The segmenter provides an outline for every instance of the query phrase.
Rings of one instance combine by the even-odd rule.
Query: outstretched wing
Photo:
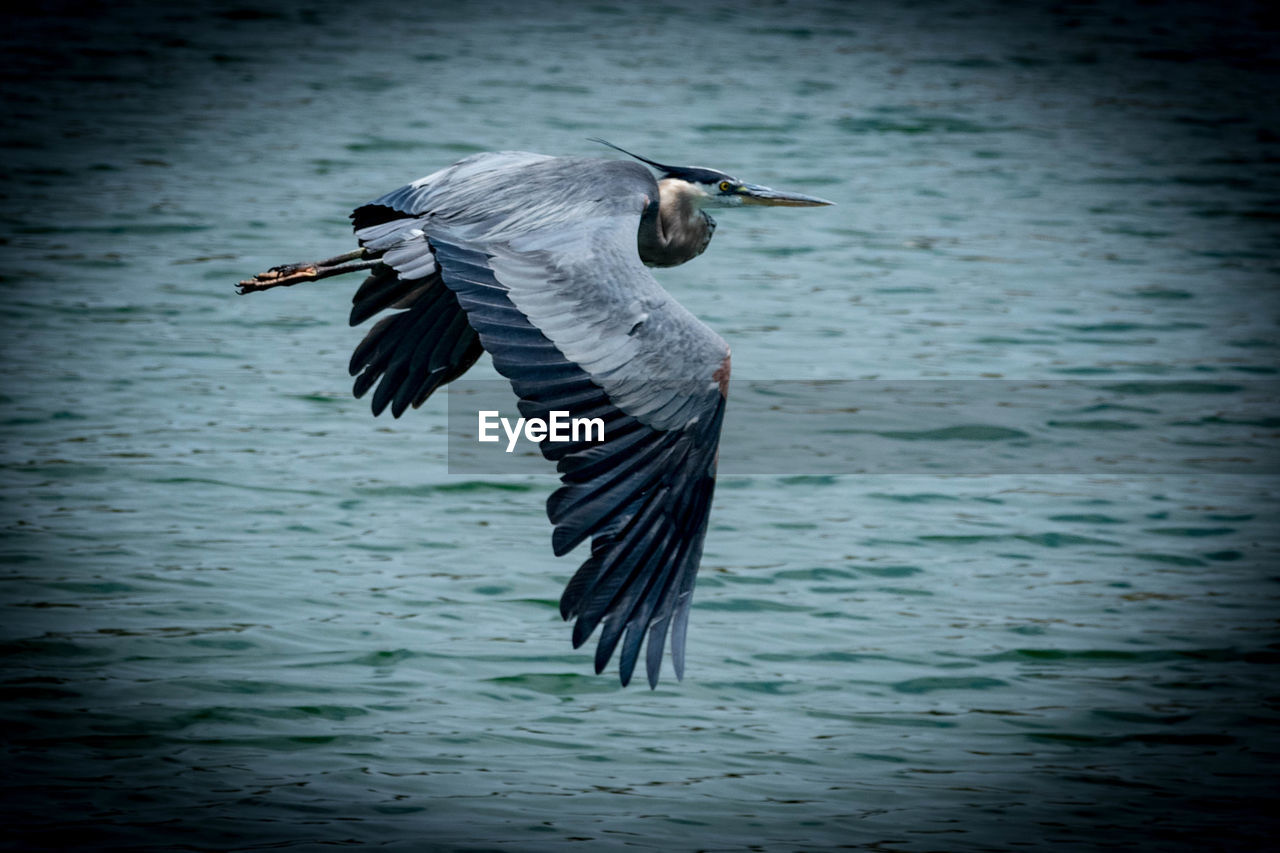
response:
[[[543,454],[557,463],[563,485],[548,500],[555,553],[563,555],[590,537],[591,553],[569,583],[560,602],[563,617],[577,619],[572,637],[576,648],[602,627],[594,665],[600,673],[621,643],[620,680],[628,684],[647,633],[646,668],[650,684],[655,686],[668,636],[677,677],[682,677],[688,611],[709,514],[729,366],[728,346],[660,287],[639,259],[636,236],[642,212],[657,200],[657,185],[643,165],[618,161],[556,159],[507,153],[474,157],[378,200],[375,205],[416,212],[422,252],[413,255],[403,239],[383,255],[386,262],[397,248],[423,266],[428,255],[500,372],[511,381],[524,416],[546,418],[551,411],[605,420],[604,443],[542,443]]]

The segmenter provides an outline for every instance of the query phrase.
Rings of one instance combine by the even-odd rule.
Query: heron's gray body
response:
[[[474,155],[364,205],[351,214],[360,250],[361,262],[316,270],[315,264],[280,268],[243,284],[250,291],[302,279],[372,267],[353,300],[352,325],[389,309],[353,353],[350,365],[357,397],[378,384],[371,403],[376,416],[389,405],[395,417],[468,369],[488,349],[497,370],[511,381],[524,416],[546,418],[552,410],[606,421],[603,443],[542,443],[543,454],[557,463],[563,485],[547,501],[558,556],[591,539],[591,552],[561,596],[561,613],[576,620],[573,637],[575,648],[601,626],[595,664],[599,673],[621,643],[620,678],[628,683],[647,635],[647,680],[656,685],[667,635],[677,676],[682,676],[688,610],[708,519],[729,373],[729,349],[723,340],[675,301],[645,268],[681,264],[705,250],[716,224],[701,208],[718,188],[724,207],[753,197],[757,203],[826,204],[820,200],[741,183],[715,170],[651,165],[667,173],[661,183],[640,163],[501,152]]]

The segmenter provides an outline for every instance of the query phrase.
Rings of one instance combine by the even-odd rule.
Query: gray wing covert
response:
[[[451,290],[444,285],[430,245],[421,227],[425,219],[449,215],[450,200],[459,197],[461,188],[489,186],[512,170],[551,158],[523,151],[476,154],[387,194],[355,210],[351,217],[360,245],[382,260],[354,295],[349,321],[353,327],[384,311],[394,311],[374,325],[352,354],[348,368],[354,378],[353,394],[359,399],[377,384],[370,404],[375,417],[388,407],[398,419],[409,406],[418,407],[441,386],[464,374],[478,359],[484,349]]]
[[[563,484],[548,500],[555,553],[563,555],[590,537],[591,553],[568,584],[561,600],[562,616],[577,619],[572,636],[576,648],[602,625],[594,666],[600,673],[621,643],[620,676],[628,684],[647,634],[646,669],[650,685],[656,684],[668,635],[677,678],[682,676],[688,611],[708,520],[728,372],[728,348],[721,339],[672,299],[641,264],[635,244],[640,214],[658,191],[649,172],[636,163],[557,160],[525,163],[491,186],[436,198],[446,215],[428,214],[421,225],[441,273],[500,372],[511,381],[524,416],[546,418],[551,411],[568,411],[571,417],[598,417],[605,421],[604,443],[542,443],[543,455],[555,461]]]
[[[388,193],[364,206],[353,216],[357,230],[372,224],[380,215],[382,219],[428,214],[437,215],[449,206],[448,199],[464,196],[487,183],[504,180],[522,167],[553,159],[549,156],[527,152],[505,151],[475,154]],[[378,208],[399,215],[392,217],[385,213],[379,213]]]
[[[351,216],[360,245],[382,260],[354,295],[349,324],[356,326],[384,310],[396,311],[376,323],[353,353],[349,366],[350,374],[357,377],[352,391],[358,399],[377,385],[370,405],[376,416],[389,406],[397,419],[410,406],[419,407],[436,389],[461,375],[475,363],[484,349],[451,290],[444,285],[431,248],[421,227],[424,214],[446,207],[442,202],[459,186],[468,186],[498,173],[549,158],[519,151],[474,155],[358,208]]]

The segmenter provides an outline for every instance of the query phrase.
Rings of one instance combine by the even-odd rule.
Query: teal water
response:
[[[1259,8],[1166,4],[1125,11],[1069,4],[1039,13],[997,3],[841,4],[336,4],[295,8],[207,3],[34,13],[4,26],[4,384],[0,391],[3,796],[7,846],[216,850],[372,845],[395,850],[732,849],[1258,849],[1271,838],[1277,737],[1277,481],[1273,461],[1280,415],[1256,390],[1275,378],[1280,160],[1274,29]],[[274,264],[346,251],[350,208],[476,150],[605,155],[594,134],[661,160],[718,166],[745,179],[834,199],[835,209],[726,212],[707,255],[659,279],[731,343],[744,401],[764,405],[749,382],[1078,380],[1098,395],[1028,416],[1044,464],[986,473],[973,459],[1005,428],[996,417],[889,428],[877,422],[874,465],[725,476],[718,490],[692,615],[686,680],[623,689],[571,646],[555,602],[577,561],[552,557],[544,510],[551,474],[450,474],[444,398],[395,422],[350,397],[345,361],[364,332],[344,323],[354,280],[237,298],[233,282]],[[1229,454],[1237,466],[1170,464],[1117,475],[1080,447],[1126,430],[1171,459]],[[894,461],[929,452],[966,462],[946,477]]]

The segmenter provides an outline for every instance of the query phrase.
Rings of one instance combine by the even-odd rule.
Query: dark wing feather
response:
[[[393,416],[399,418],[409,406],[419,407],[436,389],[461,375],[474,364],[484,350],[452,291],[444,285],[430,247],[418,225],[418,219],[377,202],[358,208],[352,215],[357,235],[368,253],[379,255],[384,263],[376,266],[354,295],[349,324],[355,326],[385,310],[398,311],[377,323],[353,353],[348,369],[356,378],[352,391],[358,399],[378,383],[370,405],[375,417],[390,405]]]
[[[621,644],[620,676],[628,684],[647,634],[646,669],[650,685],[657,683],[663,649],[669,636],[677,678],[683,675],[687,616],[710,510],[729,359],[725,344],[662,290],[638,259],[635,236],[641,213],[657,191],[651,176],[638,164],[515,158],[490,170],[473,161],[470,181],[416,186],[413,197],[434,212],[418,221],[442,276],[499,371],[511,381],[524,416],[546,418],[551,411],[568,411],[571,417],[600,417],[606,422],[604,443],[542,443],[543,454],[556,461],[563,485],[547,500],[557,555],[591,538],[591,553],[569,582],[561,600],[562,616],[577,619],[572,637],[576,648],[601,628],[595,663],[599,673]]]
[[[423,221],[439,208],[439,201],[454,186],[464,185],[494,171],[547,159],[544,155],[508,152],[475,155],[355,209],[351,216],[358,239],[369,255],[383,259],[354,295],[349,324],[356,326],[385,310],[400,311],[376,324],[351,356],[350,374],[357,377],[352,390],[358,399],[378,384],[370,405],[376,417],[390,404],[393,416],[398,418],[410,406],[419,407],[436,389],[466,372],[478,359],[484,349],[452,292],[443,285],[431,248],[422,231]]]
[[[717,390],[706,395],[705,383],[665,382],[682,394],[699,393],[710,406],[699,419],[681,429],[662,430],[645,425],[620,410],[582,368],[566,360],[553,343],[511,304],[496,297],[502,285],[463,250],[438,240],[433,243],[446,276],[499,371],[510,379],[525,417],[547,419],[551,411],[568,411],[571,417],[602,417],[606,422],[604,444],[543,442],[543,453],[557,462],[563,485],[548,499],[548,514],[555,527],[553,542],[558,556],[593,535],[592,553],[567,586],[560,602],[562,617],[577,619],[572,639],[577,648],[604,622],[595,660],[596,672],[603,671],[626,630],[620,666],[622,684],[629,683],[646,629],[650,646],[646,667],[650,685],[657,684],[663,647],[671,617],[688,609],[702,547],[714,483],[715,457],[725,400]],[[673,661],[678,678],[684,670],[684,628],[686,619],[672,638]]]

